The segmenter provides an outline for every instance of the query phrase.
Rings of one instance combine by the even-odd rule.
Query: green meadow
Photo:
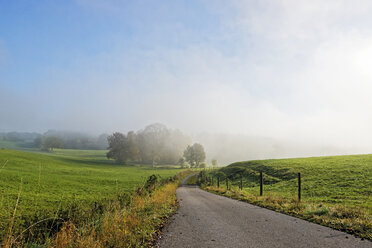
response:
[[[346,156],[337,156],[302,158],[261,160],[240,162],[234,163],[226,167],[210,172],[209,175],[214,176],[214,186],[209,183],[208,190],[221,194],[299,217],[321,224],[352,233],[372,240],[372,155],[348,155]],[[298,173],[301,173],[302,195],[301,202],[298,201]],[[263,196],[259,196],[260,188],[260,172],[263,172]],[[220,188],[215,187],[218,175],[221,181]],[[226,191],[226,177],[231,187],[231,190]],[[238,188],[242,179],[243,191]]]
[[[37,149],[33,149],[29,148],[31,143],[25,142],[21,142],[8,141],[0,139],[0,149],[5,149],[22,150],[35,150]]]
[[[317,202],[335,204],[340,204],[365,208],[372,213],[372,155],[350,155],[348,156],[337,156],[289,159],[280,159],[238,162],[221,169],[228,177],[232,179],[234,184],[238,185],[240,181],[240,175],[243,175],[243,180],[244,190],[251,193],[255,193],[259,192],[259,172],[262,171],[264,179],[264,194],[275,194],[289,198],[297,197],[297,173],[301,173],[302,181],[302,198]]]
[[[98,150],[57,150],[52,153],[18,151],[14,150],[0,149],[0,239],[12,233],[19,233],[41,220],[46,220],[34,227],[35,231],[39,226],[45,229],[52,228],[55,221],[59,218],[74,220],[83,219],[102,203],[133,192],[146,181],[149,176],[154,174],[162,178],[173,176],[178,173],[181,169],[158,167],[154,169],[148,166],[124,166],[115,164],[105,157],[106,151]]]

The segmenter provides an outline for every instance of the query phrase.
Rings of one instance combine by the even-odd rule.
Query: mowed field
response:
[[[57,150],[53,153],[29,152],[0,149],[0,239],[6,236],[8,232],[17,233],[21,232],[34,223],[46,219],[43,223],[37,224],[46,228],[53,225],[54,219],[59,217],[72,219],[83,218],[85,214],[91,213],[92,208],[99,206],[99,203],[119,197],[125,197],[125,193],[132,192],[145,182],[150,175],[155,174],[163,178],[173,176],[178,173],[180,169],[157,168],[153,169],[149,166],[126,166],[116,165],[105,157],[106,151]]]
[[[240,162],[234,163],[217,171],[211,172],[211,176],[220,173],[221,178],[228,178],[234,192],[224,192],[225,180],[221,181],[221,191],[211,186],[211,190],[282,212],[292,214],[322,224],[372,239],[372,155],[349,155],[347,156],[338,156],[303,158],[263,160]],[[302,199],[299,203],[297,195],[298,190],[298,173],[301,173],[302,183]],[[259,174],[262,170],[264,179],[263,196],[259,196],[260,189],[259,184]],[[237,189],[242,175],[243,191]]]

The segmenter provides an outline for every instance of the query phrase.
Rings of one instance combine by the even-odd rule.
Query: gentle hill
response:
[[[261,160],[241,162],[234,163],[224,168],[220,169],[236,186],[240,181],[240,175],[243,175],[243,183],[247,190],[253,192],[258,192],[259,188],[259,172],[263,171],[264,179],[264,193],[277,194],[287,197],[295,197],[297,193],[297,173],[301,173],[302,179],[302,194],[304,199],[308,198],[312,201],[332,204],[336,203],[365,208],[372,213],[372,155],[349,155],[347,156],[334,156],[305,158]]]
[[[234,163],[226,167],[206,173],[207,177],[199,176],[201,180],[206,183],[201,186],[213,192],[248,202],[334,228],[372,240],[372,155],[350,155],[346,156],[337,156],[302,158],[261,160],[240,162]],[[301,173],[302,196],[300,202],[298,198],[298,173]],[[260,172],[263,172],[263,196],[259,196],[260,188]],[[211,177],[215,179],[220,178],[220,187],[216,187],[216,180],[212,181]],[[226,190],[226,177],[229,184],[229,190]],[[243,190],[239,189],[242,179]]]

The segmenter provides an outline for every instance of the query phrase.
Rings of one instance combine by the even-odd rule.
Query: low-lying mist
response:
[[[274,138],[233,134],[222,134],[202,133],[204,134],[195,135],[194,139],[205,146],[208,162],[210,163],[211,159],[216,159],[220,165],[227,165],[234,162],[241,161],[266,159],[287,158],[304,157],[353,154],[372,153],[372,149],[360,147],[355,147],[351,146],[347,147],[336,146],[319,143],[296,140]]]
[[[172,136],[172,140],[165,145],[165,147],[171,147],[178,143],[180,155],[186,146],[196,142],[204,146],[206,153],[206,160],[207,164],[211,164],[211,159],[216,159],[219,166],[224,166],[237,161],[268,159],[304,157],[355,154],[365,154],[372,153],[372,149],[366,146],[338,145],[327,144],[326,141],[322,142],[316,142],[309,140],[303,140],[294,138],[280,138],[240,134],[222,133],[202,132],[197,134],[183,131],[176,128],[172,128],[168,130],[181,134]],[[83,132],[50,130],[44,133],[14,132],[0,133],[0,141],[18,142],[20,148],[42,148],[41,141],[47,137],[57,137],[62,141],[63,145],[62,147],[68,149],[108,149],[107,137],[114,132],[103,134],[87,134]],[[144,127],[134,130],[128,130],[127,132],[134,131],[139,134]],[[172,161],[177,161],[181,155],[174,157]]]
[[[205,146],[209,160],[215,157],[222,165],[238,160],[360,153],[369,153],[372,149],[372,83],[372,64],[371,1],[363,0],[358,5],[348,1],[306,1],[277,1],[273,3],[266,1],[192,1],[188,6],[175,2],[170,5],[160,5],[156,2],[128,4],[124,1],[74,1],[67,3],[74,12],[70,18],[76,29],[72,34],[70,26],[58,20],[65,20],[64,8],[42,8],[45,18],[33,23],[27,18],[20,20],[16,14],[3,16],[12,18],[3,22],[17,25],[4,30],[5,36],[0,37],[0,132],[14,131],[43,132],[49,129],[78,131],[98,135],[103,133],[124,132],[140,129],[151,123],[163,123],[169,127],[181,130]],[[55,34],[38,35],[39,30],[60,30],[68,32]],[[86,24],[81,24],[81,16],[85,17]]]

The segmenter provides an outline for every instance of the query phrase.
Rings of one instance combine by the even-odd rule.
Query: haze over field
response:
[[[97,134],[140,129],[151,123],[158,122],[180,129],[205,145],[209,158],[216,157],[221,163],[250,159],[334,154],[371,153],[372,149],[372,99],[369,94],[372,90],[372,14],[372,2],[365,0],[354,2],[345,0],[283,1],[209,1],[205,0],[159,1],[77,0],[55,2],[43,1],[0,1],[0,131],[31,131],[44,132],[49,129],[81,131]]]

